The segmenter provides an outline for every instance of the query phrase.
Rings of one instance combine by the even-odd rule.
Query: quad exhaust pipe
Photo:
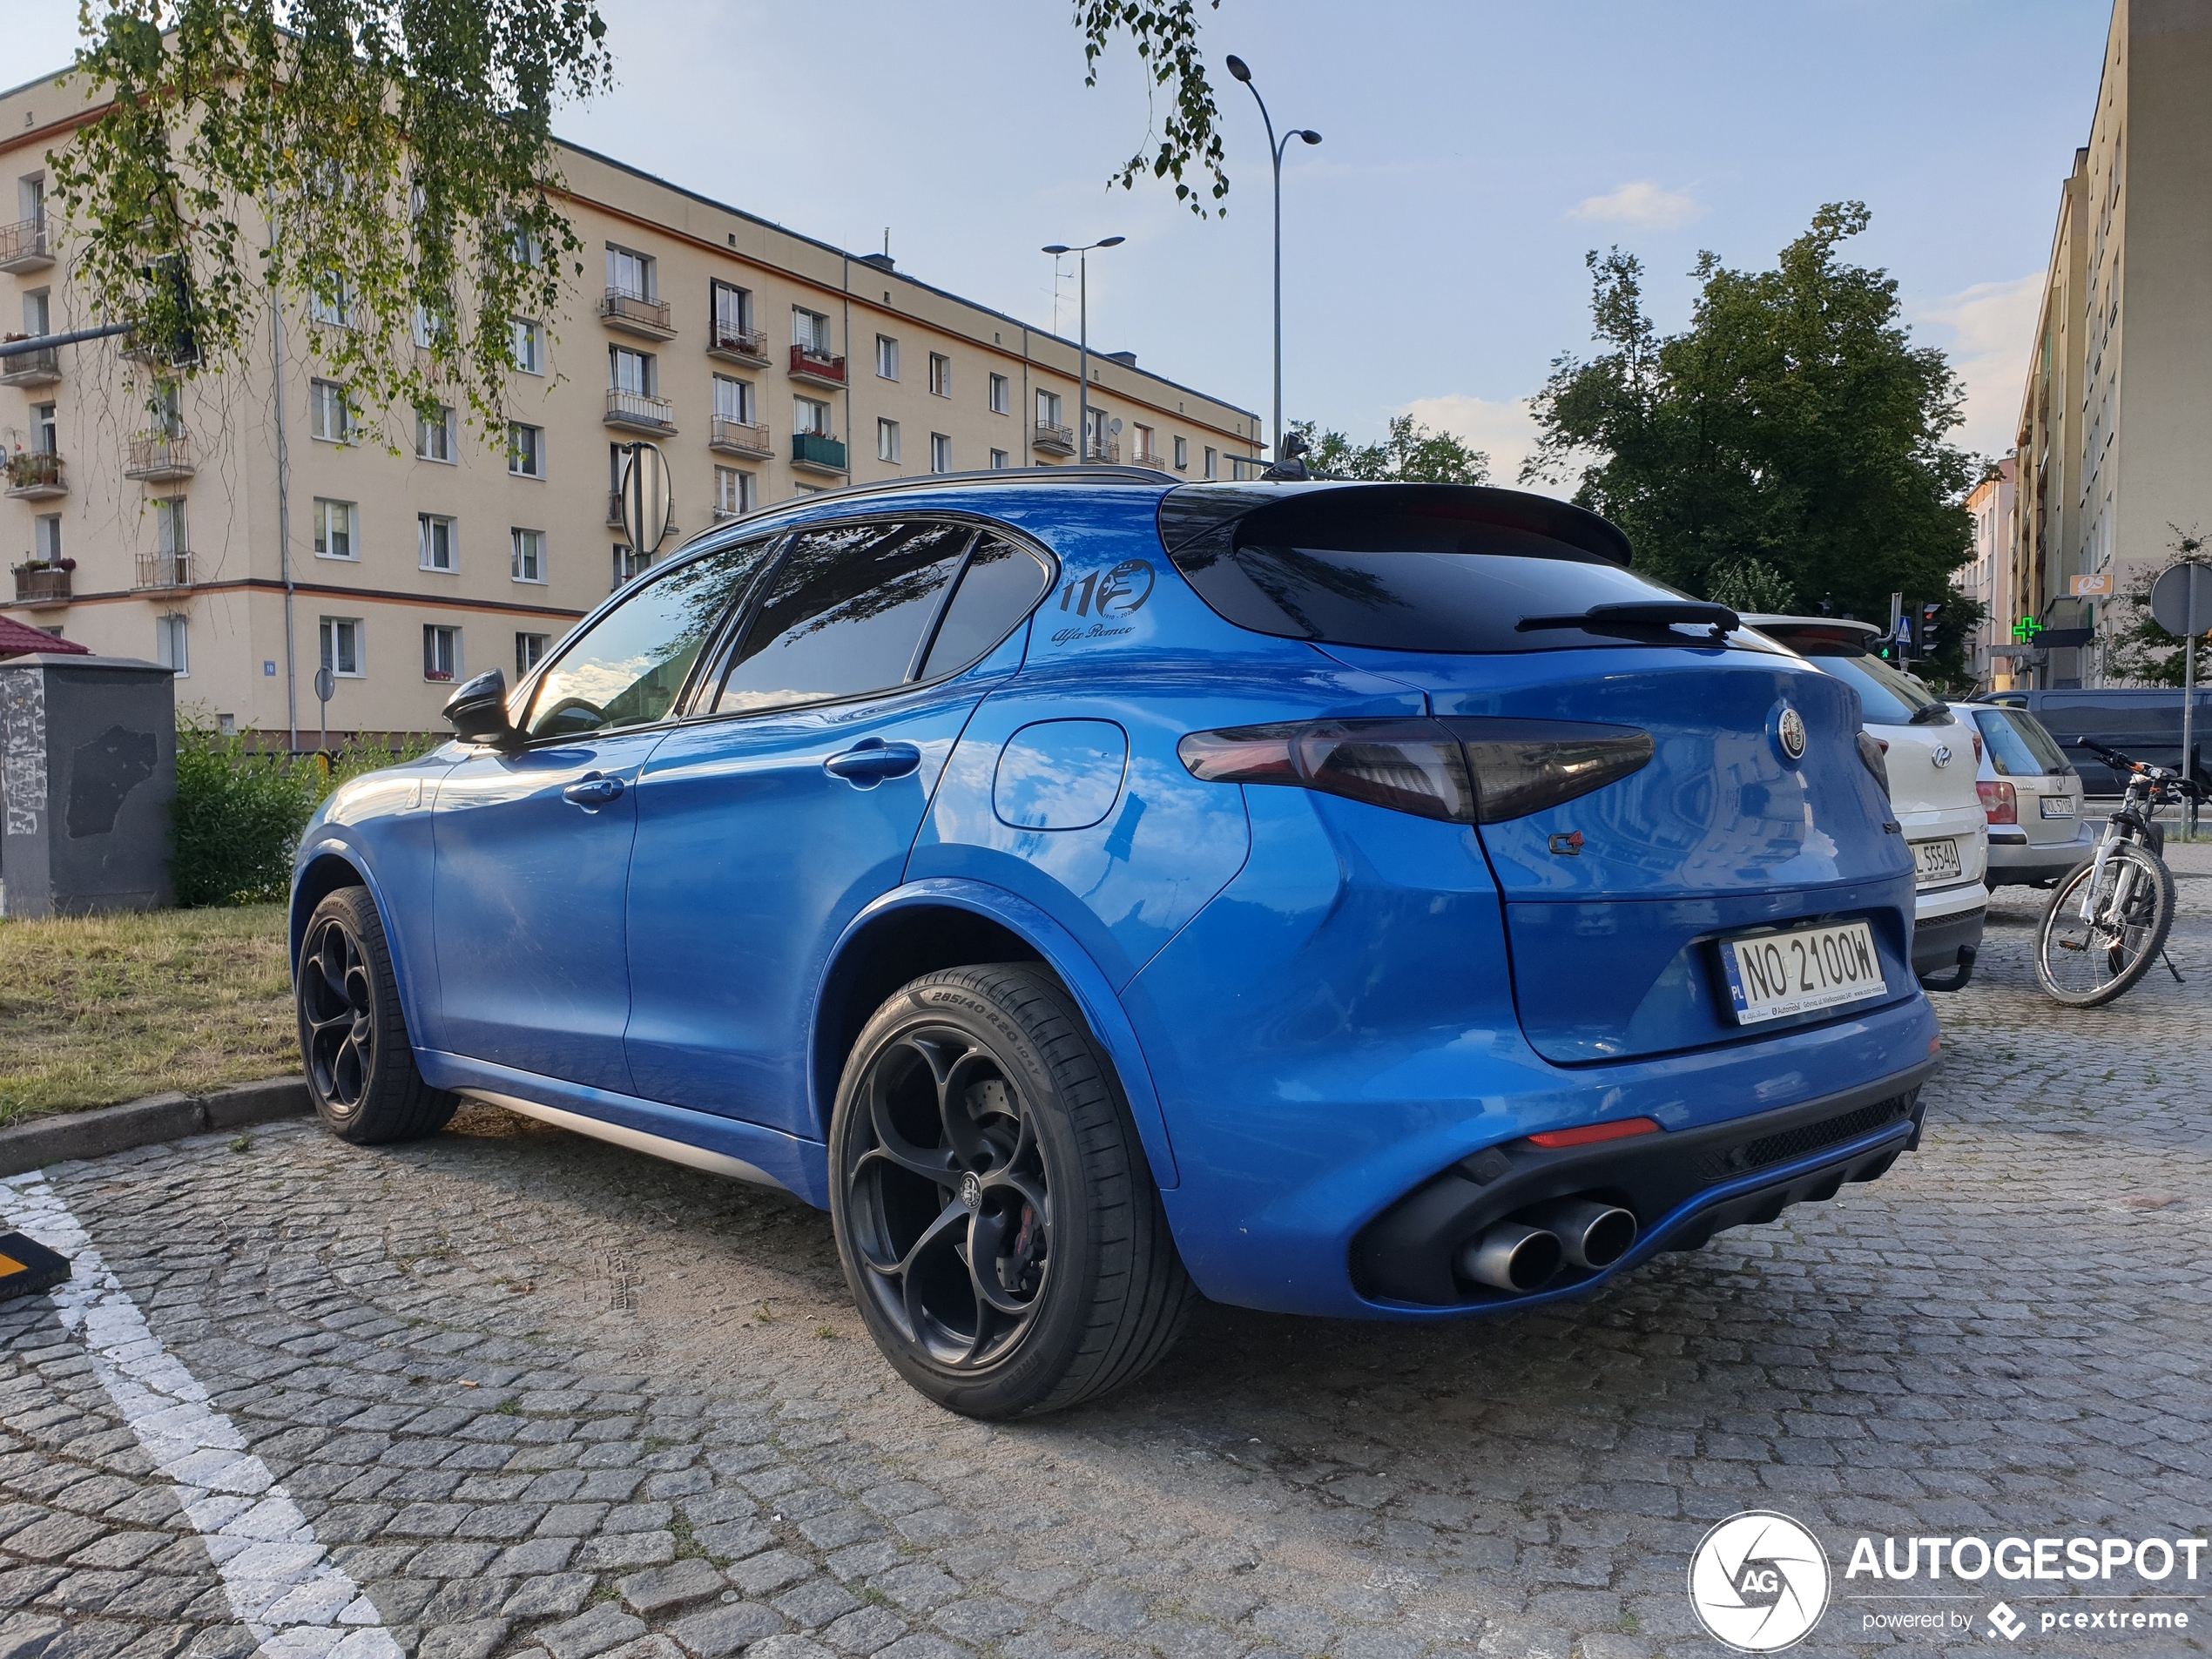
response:
[[[1634,1244],[1639,1228],[1635,1216],[1628,1210],[1590,1198],[1565,1198],[1536,1206],[1518,1217],[1496,1224],[1463,1248],[1455,1265],[1464,1278],[1509,1292],[1525,1293],[1540,1288],[1556,1273],[1562,1263],[1593,1270],[1606,1268],[1621,1259]]]

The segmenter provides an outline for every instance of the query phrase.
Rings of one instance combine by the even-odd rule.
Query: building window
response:
[[[185,498],[180,497],[156,498],[151,504],[154,511],[157,551],[161,555],[172,556],[189,552],[191,546],[187,523]]]
[[[356,506],[352,502],[317,498],[314,503],[314,551],[317,557],[353,561],[358,560],[356,536]]]
[[[310,404],[310,430],[313,439],[338,443],[348,442],[352,435],[352,414],[344,387],[336,382],[315,378],[311,382]]]
[[[886,419],[878,419],[878,451],[879,460],[895,463],[900,460],[900,422]]]
[[[425,570],[451,573],[455,570],[455,519],[446,516],[425,514],[418,516],[420,568]]]
[[[49,455],[57,454],[57,405],[50,402],[31,406],[30,414],[34,449],[38,453]]]
[[[989,408],[992,413],[1004,415],[1010,413],[1010,384],[1008,375],[994,373],[989,375]]]
[[[510,530],[510,572],[513,581],[542,584],[546,581],[545,536],[543,531],[516,528]]]
[[[609,291],[635,299],[650,301],[655,298],[655,260],[650,257],[609,243],[606,248],[606,280]]]
[[[517,422],[509,422],[509,470],[514,475],[539,479],[544,478],[544,432],[543,428]]]
[[[544,374],[544,336],[542,324],[533,320],[517,318],[510,320],[511,348],[515,367],[519,371],[535,375]]]
[[[751,382],[716,374],[712,378],[714,415],[718,419],[746,425],[754,424],[754,388]]]
[[[51,304],[50,289],[37,289],[24,292],[21,298],[24,334],[33,337],[41,336],[51,331]]]
[[[1036,422],[1041,427],[1058,427],[1061,423],[1062,400],[1058,394],[1041,389],[1036,394]]]
[[[324,617],[320,621],[320,663],[337,678],[364,678],[361,623],[358,618]]]
[[[622,347],[610,347],[610,385],[612,389],[637,396],[651,397],[656,395],[656,366],[652,354]]]
[[[37,517],[34,521],[34,551],[37,558],[49,563],[58,562],[63,557],[62,518],[58,514]]]
[[[462,671],[462,628],[453,625],[425,624],[422,631],[423,676],[428,682],[451,682],[460,678]]]
[[[952,440],[948,435],[933,433],[930,437],[931,470],[935,473],[948,473],[953,470]]]
[[[1157,463],[1158,460],[1155,428],[1147,425],[1132,424],[1132,460],[1142,462]]]
[[[1173,466],[1177,470],[1187,470],[1189,463],[1189,442],[1186,436],[1177,435],[1173,439]]]
[[[448,311],[418,304],[414,313],[414,339],[417,347],[427,350],[433,349],[450,339],[453,330],[452,318]]]
[[[1213,480],[1217,475],[1217,452],[1213,447],[1206,446],[1204,450],[1203,477]]]
[[[989,465],[992,469],[1007,469],[1010,465],[1008,451],[1000,448],[994,448],[989,451]]]
[[[876,338],[876,372],[880,378],[895,381],[900,378],[899,365],[899,343],[895,339],[878,334]]]
[[[794,432],[826,437],[833,435],[830,406],[827,402],[801,396],[793,396]]]
[[[928,390],[933,395],[948,398],[951,396],[951,368],[949,356],[934,353],[929,355],[928,368]]]
[[[638,554],[626,544],[615,544],[612,548],[612,579],[610,590],[617,590],[645,572],[650,567],[650,556]]]
[[[518,681],[531,671],[543,659],[550,643],[550,635],[517,631],[515,636],[515,656],[516,671]]]
[[[716,498],[714,510],[718,516],[735,517],[752,511],[757,504],[757,480],[754,473],[718,466],[715,469]]]
[[[310,320],[316,324],[341,327],[351,327],[351,297],[349,285],[342,272],[325,272],[315,284],[310,297]]]
[[[792,313],[793,344],[810,354],[820,357],[831,357],[830,320],[826,315],[795,307]]]
[[[188,618],[184,615],[172,613],[156,616],[155,658],[158,664],[171,670],[177,678],[187,678],[189,674]]]
[[[752,311],[751,291],[717,280],[711,282],[712,344],[718,347],[750,350],[754,343],[751,340]]]
[[[447,464],[455,464],[456,457],[455,413],[449,407],[435,406],[418,410],[417,458]]]

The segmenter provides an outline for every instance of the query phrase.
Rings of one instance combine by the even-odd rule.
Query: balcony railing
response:
[[[142,592],[158,592],[190,588],[195,582],[193,555],[191,550],[181,550],[140,553],[137,558],[137,573],[133,589]]]
[[[27,388],[56,384],[61,377],[57,352],[51,347],[0,359],[0,384]]]
[[[172,482],[191,477],[196,469],[188,437],[181,432],[158,431],[138,434],[129,441],[125,475],[145,482]]]
[[[1075,451],[1074,429],[1069,426],[1040,421],[1035,425],[1032,441],[1033,448],[1044,453],[1071,456]]]
[[[792,434],[791,460],[794,467],[823,473],[843,474],[846,469],[846,446],[840,441],[821,434],[803,432]]]
[[[814,352],[810,348],[795,344],[791,348],[788,372],[792,378],[841,388],[847,381],[845,357]]]
[[[67,604],[71,598],[71,572],[67,570],[44,564],[24,564],[14,568],[16,605],[38,607]]]
[[[1120,447],[1118,441],[1093,438],[1088,446],[1087,461],[1092,463],[1114,465],[1119,464]]]
[[[671,339],[677,332],[670,321],[670,307],[667,302],[612,287],[605,291],[597,308],[600,318],[610,327],[656,339]]]
[[[49,226],[43,215],[0,227],[0,271],[22,273],[50,266],[54,261],[49,243]]]
[[[1132,464],[1163,471],[1169,470],[1169,462],[1157,452],[1147,450],[1139,450],[1132,453],[1130,459]]]
[[[709,447],[716,451],[765,458],[773,453],[772,437],[767,426],[716,416],[712,420]]]
[[[706,351],[709,356],[764,367],[769,362],[765,331],[743,329],[716,323],[712,327]]]
[[[67,493],[63,459],[57,454],[41,451],[18,451],[7,456],[5,469],[8,497],[27,500],[41,500],[61,496]]]
[[[608,424],[658,432],[673,432],[672,410],[669,400],[612,388],[606,394],[604,421]]]

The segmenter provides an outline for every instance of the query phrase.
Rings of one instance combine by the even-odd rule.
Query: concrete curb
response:
[[[238,1129],[307,1113],[312,1109],[303,1078],[291,1076],[233,1086],[203,1096],[165,1093],[110,1107],[45,1117],[0,1130],[0,1177],[14,1176],[59,1162],[97,1157],[194,1135]]]

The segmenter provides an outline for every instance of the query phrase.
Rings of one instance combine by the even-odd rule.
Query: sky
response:
[[[1092,256],[1089,282],[1091,344],[1265,415],[1271,401],[1270,165],[1257,106],[1220,66],[1231,51],[1246,60],[1278,125],[1319,130],[1321,145],[1291,145],[1282,176],[1285,413],[1371,440],[1399,412],[1457,432],[1493,455],[1493,477],[1509,482],[1532,435],[1524,404],[1560,352],[1589,350],[1587,251],[1617,245],[1645,262],[1647,305],[1663,330],[1687,322],[1700,249],[1738,267],[1765,267],[1824,201],[1865,200],[1873,222],[1845,254],[1892,273],[1916,341],[1950,353],[1969,393],[1961,443],[1988,455],[2009,447],[2061,181],[2090,125],[2109,0],[1224,0],[1199,15],[1229,143],[1230,214],[1201,222],[1149,177],[1130,193],[1105,180],[1144,141],[1154,114],[1133,53],[1109,52],[1089,90],[1069,0],[853,0],[803,7],[738,0],[602,0],[618,78],[610,93],[558,117],[561,136],[853,253],[889,249],[905,273],[1072,336],[1076,327],[1074,276],[1038,249],[1121,233],[1127,245]],[[75,45],[77,0],[10,0],[5,84],[64,63]]]

